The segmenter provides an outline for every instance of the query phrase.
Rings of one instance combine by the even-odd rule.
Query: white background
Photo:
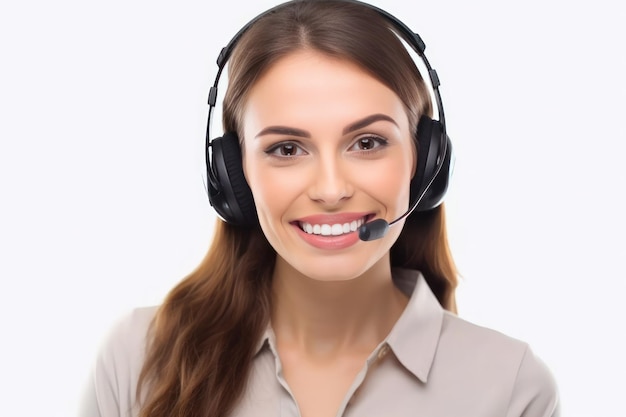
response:
[[[0,13],[0,416],[74,416],[81,388],[100,341],[113,321],[134,306],[158,303],[169,289],[200,262],[210,240],[214,219],[202,184],[207,91],[215,76],[215,59],[220,49],[242,25],[275,1],[152,1],[142,0],[2,2]],[[379,0],[376,4],[394,14],[423,36],[428,57],[440,75],[448,125],[458,159],[448,202],[451,247],[463,277],[458,296],[461,316],[529,342],[554,372],[560,386],[564,416],[624,416],[625,289],[624,158],[626,81],[624,13],[617,1],[528,0],[524,2]]]

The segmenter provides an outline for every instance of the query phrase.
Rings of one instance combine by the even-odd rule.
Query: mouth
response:
[[[369,219],[370,215],[366,215],[361,218],[353,220],[349,222],[339,223],[312,223],[301,221],[297,222],[298,227],[304,232],[310,235],[329,236],[339,236],[355,232],[361,226]]]

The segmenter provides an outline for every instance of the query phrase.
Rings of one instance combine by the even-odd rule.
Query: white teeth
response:
[[[343,234],[343,226],[340,224],[334,224],[331,229],[331,234],[334,235],[339,235]]]
[[[356,231],[364,222],[364,218],[361,219],[352,221],[352,222],[341,224],[317,224],[313,225],[309,223],[300,222],[300,226],[302,230],[308,234],[320,235],[325,236],[337,236],[348,233]]]

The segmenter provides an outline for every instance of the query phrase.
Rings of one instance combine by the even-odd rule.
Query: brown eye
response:
[[[280,145],[279,150],[281,155],[284,156],[292,156],[296,154],[297,150],[296,146],[292,144],[285,144],[281,146]]]
[[[373,148],[377,145],[376,144],[373,138],[364,138],[359,140],[359,148],[363,150],[368,150]]]
[[[306,154],[299,144],[292,142],[282,142],[276,144],[272,146],[266,150],[266,154],[277,157],[286,157],[284,158],[299,156]]]
[[[387,144],[386,140],[382,138],[374,136],[368,136],[366,137],[361,137],[352,145],[351,150],[362,151],[369,151],[378,148]]]

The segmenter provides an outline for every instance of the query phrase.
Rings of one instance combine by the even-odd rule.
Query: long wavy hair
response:
[[[169,293],[157,313],[149,329],[146,356],[137,388],[141,417],[214,417],[228,416],[244,392],[256,346],[269,323],[271,296],[270,285],[276,254],[258,226],[246,228],[233,226],[218,220],[210,249],[201,264]],[[341,0],[298,0],[289,3],[259,20],[242,35],[229,61],[229,84],[223,104],[223,123],[225,131],[241,132],[243,112],[248,92],[255,82],[274,62],[295,51],[305,48],[353,62],[392,89],[404,103],[411,125],[415,129],[420,116],[432,113],[430,96],[413,60],[387,21],[369,7]],[[449,250],[443,205],[426,212],[414,212],[407,218],[401,234],[391,249],[391,265],[421,270],[443,308],[456,312],[455,293],[457,272]]]

